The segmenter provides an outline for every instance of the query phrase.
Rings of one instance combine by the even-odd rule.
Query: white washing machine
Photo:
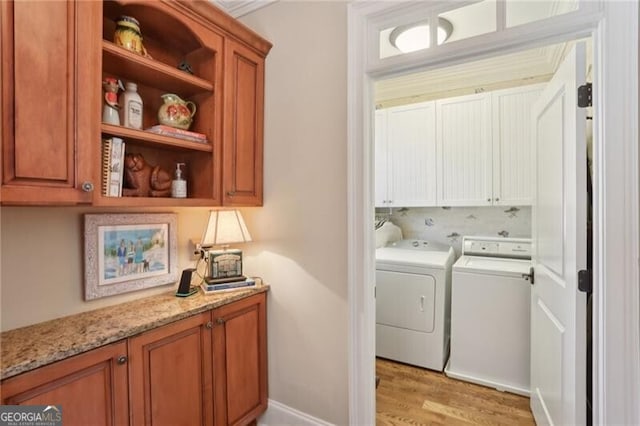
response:
[[[450,324],[449,315],[451,280],[451,268],[456,255],[450,246],[421,240],[401,240],[376,250],[376,356],[431,369],[442,371],[448,350]]]
[[[531,243],[529,239],[478,237],[463,237],[462,257],[453,266],[451,310],[451,351],[445,373],[451,377],[522,395],[529,396],[530,369],[530,283],[526,277],[531,267]]]

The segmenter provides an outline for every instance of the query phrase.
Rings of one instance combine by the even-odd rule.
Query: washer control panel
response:
[[[483,256],[506,258],[531,259],[531,239],[515,238],[473,237],[463,237],[462,255]]]

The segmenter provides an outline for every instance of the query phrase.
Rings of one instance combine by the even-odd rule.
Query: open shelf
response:
[[[188,97],[200,93],[213,92],[214,88],[213,83],[155,60],[134,53],[120,47],[104,39],[102,43],[103,59],[103,70],[119,78],[138,82],[143,81],[148,85],[170,92],[177,93],[184,97]]]
[[[212,143],[202,143],[190,141],[139,130],[103,123],[101,123],[101,132],[104,134],[119,137],[125,140],[125,142],[134,141],[138,144],[150,147],[156,147],[161,146],[168,149],[197,151],[208,152],[213,152]]]
[[[134,207],[138,206],[153,207],[208,207],[212,206],[212,202],[210,198],[183,198],[161,197],[108,197],[102,196],[99,201],[94,204],[107,207]]]

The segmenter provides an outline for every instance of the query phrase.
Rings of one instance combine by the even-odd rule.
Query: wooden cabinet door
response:
[[[205,312],[158,328],[129,339],[129,352],[130,356],[129,375],[131,395],[131,421],[133,425],[186,425],[213,425],[213,401],[212,386],[210,312]]]
[[[538,99],[544,85],[534,85],[492,92],[493,126],[493,205],[531,205],[532,182],[531,178],[532,120],[531,116],[533,103]]]
[[[491,95],[483,94],[464,96],[436,101],[438,166],[438,188],[437,201],[439,206],[484,206],[492,204],[492,155],[491,132]]]
[[[436,114],[435,102],[431,101],[395,107],[388,110],[387,125],[387,150],[389,158],[390,180],[389,184],[390,192],[390,204],[395,207],[423,207],[436,205],[436,130],[435,126]]]
[[[120,342],[99,348],[2,381],[0,403],[4,405],[62,405],[62,424],[83,426],[90,425],[111,425],[118,426],[128,424],[127,348],[125,342]]]
[[[267,358],[266,335],[266,295],[262,293],[213,310],[214,325],[213,334],[215,405],[216,425],[246,425],[267,409]]]
[[[2,49],[2,202],[6,204],[44,204],[89,203],[92,199],[92,189],[96,183],[92,177],[91,150],[99,141],[99,134],[90,130],[99,124],[100,92],[100,47],[95,43],[99,38],[101,4],[93,2],[8,1],[1,3]]]
[[[222,155],[223,162],[222,173],[223,204],[231,206],[261,206],[263,202],[263,137],[264,115],[264,57],[245,46],[231,39],[225,39],[224,89],[224,115]]]

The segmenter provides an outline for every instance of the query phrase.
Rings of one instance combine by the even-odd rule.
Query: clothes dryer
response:
[[[376,250],[376,355],[385,358],[435,370],[442,371],[448,352],[450,321],[450,310],[451,268],[455,258],[454,250],[449,246],[422,240],[401,240]]]

